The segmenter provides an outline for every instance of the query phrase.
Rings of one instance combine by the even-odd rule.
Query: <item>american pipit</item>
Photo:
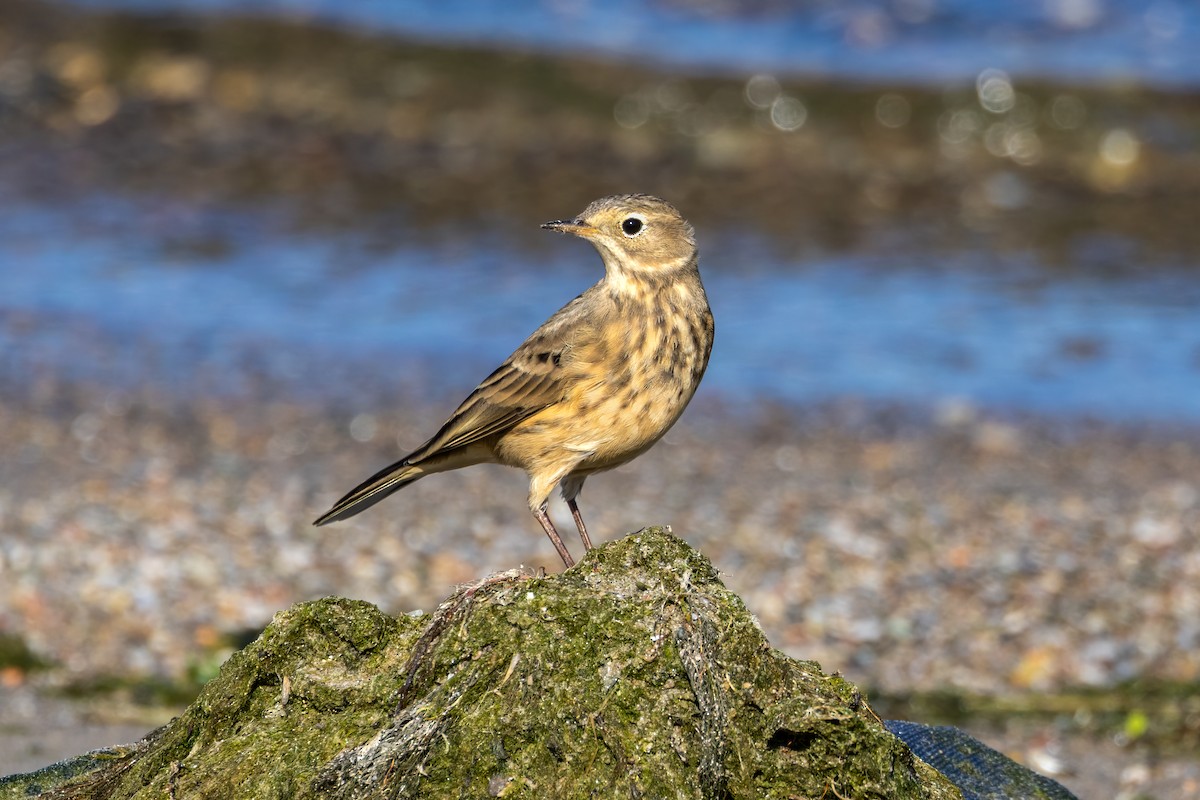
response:
[[[530,478],[529,506],[568,568],[575,563],[546,512],[549,494],[559,484],[587,550],[592,548],[576,499],[588,475],[622,465],[649,449],[675,423],[693,396],[708,364],[715,326],[700,277],[693,230],[672,205],[656,197],[635,194],[603,198],[590,204],[577,218],[544,223],[542,228],[580,236],[595,245],[605,265],[605,277],[556,313],[539,328],[465,400],[431,440],[355,488],[314,523],[320,525],[354,516],[401,488],[429,474],[481,463],[498,463],[524,469]]]

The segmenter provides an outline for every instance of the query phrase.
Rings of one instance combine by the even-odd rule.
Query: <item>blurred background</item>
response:
[[[347,490],[427,437],[464,395],[548,315],[602,274],[589,246],[537,229],[605,194],[642,190],[673,201],[696,226],[718,336],[706,382],[680,426],[640,461],[591,481],[581,501],[596,539],[663,522],[711,558],[779,647],[860,682],[886,716],[953,722],[1086,797],[1200,797],[1200,194],[1200,6],[1169,0],[879,0],[734,3],[716,0],[377,3],[370,0],[6,0],[0,7],[0,753],[0,773],[33,768],[91,747],[134,739],[188,698],[237,644],[290,604],[330,593],[360,597],[395,613],[435,606],[457,583],[521,564],[556,568],[554,553],[525,508],[523,475],[494,466],[434,477],[345,524],[316,531],[308,523]]]

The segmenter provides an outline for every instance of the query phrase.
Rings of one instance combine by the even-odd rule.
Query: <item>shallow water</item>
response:
[[[419,388],[431,394],[462,394],[551,312],[600,276],[600,260],[587,244],[544,234],[531,219],[525,238],[484,226],[429,228],[398,218],[385,247],[354,232],[310,234],[294,230],[282,208],[195,208],[171,199],[94,196],[52,205],[11,198],[0,223],[0,367],[9,381],[51,375],[184,392],[238,393],[255,381],[268,380],[296,399],[351,399],[362,386]],[[1067,276],[1027,256],[898,248],[891,256],[874,251],[788,257],[785,250],[744,231],[702,230],[703,268],[719,331],[704,392],[738,401],[772,398],[799,405],[846,397],[931,407],[963,402],[995,409],[1135,421],[1200,420],[1200,283],[1192,269],[1149,265],[1115,274],[1080,265]]]
[[[517,64],[477,116],[465,116],[481,80],[512,66],[495,56],[465,70],[462,50],[418,53],[403,40],[378,49],[371,74],[340,70],[371,43],[364,37],[325,42],[310,29],[284,26],[205,28],[195,17],[158,27],[128,18],[85,24],[73,18],[33,56],[8,55],[4,142],[0,188],[0,377],[15,385],[46,377],[233,394],[264,386],[297,399],[358,401],[363,390],[461,396],[555,309],[600,277],[600,261],[587,245],[537,230],[545,194],[581,195],[580,175],[663,191],[696,220],[719,334],[703,392],[713,397],[809,404],[845,397],[931,408],[969,403],[998,410],[1136,421],[1200,421],[1200,276],[1185,203],[1192,186],[1190,95],[1100,90],[1070,132],[1050,124],[1068,88],[1018,100],[1005,80],[1000,106],[986,85],[950,101],[938,91],[912,92],[901,122],[879,111],[886,98],[836,82],[810,87],[813,115],[767,120],[743,77],[704,90],[731,100],[739,112],[702,138],[673,116],[624,126],[619,112],[629,86],[665,86],[688,70],[640,75],[547,84],[545,74],[597,74],[567,60]],[[1077,67],[1039,65],[1040,55],[1098,60],[1152,82],[1159,64],[1192,64],[1176,50],[1200,37],[1190,7],[1125,2],[861,4],[698,14],[678,5],[506,5],[504,14],[464,1],[435,15],[409,4],[239,4],[222,0],[193,0],[180,8],[301,13],[449,40],[480,38],[512,49],[524,41],[568,48],[577,34],[563,19],[617,18],[598,41],[611,51],[673,56],[637,42],[655,30],[693,57],[735,72],[777,45],[793,62],[829,48],[834,77],[857,77],[878,56],[892,81],[906,77],[904,47],[920,45],[922,80],[935,81],[959,48],[1019,45],[1031,74],[1079,78]],[[844,35],[845,14],[885,15],[895,36],[868,46]],[[294,70],[311,62],[328,104],[298,105]],[[991,132],[1027,133],[1046,128],[1035,153],[997,147]],[[228,56],[291,36],[303,58]],[[391,70],[426,87],[412,97],[365,79]],[[194,32],[172,61],[159,53],[171,24]],[[262,104],[230,105],[229,86],[245,84]],[[1169,42],[1141,60],[1148,35]],[[959,118],[975,121],[963,136],[945,128]],[[1122,23],[1121,46],[1103,46]],[[162,9],[161,3],[131,0],[123,5]]]
[[[988,68],[1003,69],[1014,75],[1087,82],[1119,80],[1178,87],[1200,85],[1200,6],[1169,0],[1021,0],[1004,4],[987,0],[870,0],[846,4],[832,0],[810,3],[644,3],[637,0],[518,0],[502,3],[468,0],[435,3],[340,0],[74,0],[85,7],[265,14],[332,21],[360,28],[417,36],[443,42],[483,43],[504,48],[528,48],[557,53],[591,52],[634,61],[722,71],[758,70],[847,78],[934,83],[971,77]]]

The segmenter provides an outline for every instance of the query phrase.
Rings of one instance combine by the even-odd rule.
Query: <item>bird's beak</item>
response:
[[[544,223],[540,226],[543,229],[556,231],[562,233],[571,234],[585,238],[588,238],[596,232],[596,228],[584,222],[578,218],[567,220],[557,220]]]

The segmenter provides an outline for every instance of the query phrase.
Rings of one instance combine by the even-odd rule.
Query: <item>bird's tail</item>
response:
[[[315,520],[314,525],[319,526],[349,518],[381,501],[396,491],[414,482],[426,474],[427,470],[418,465],[410,464],[407,459],[386,467],[356,487],[334,504],[330,510]]]
[[[424,448],[418,449],[402,460],[383,469],[362,483],[337,502],[329,511],[315,520],[314,525],[319,526],[349,518],[374,505],[398,490],[427,475],[494,460],[491,448],[482,442],[467,446],[429,453]]]

